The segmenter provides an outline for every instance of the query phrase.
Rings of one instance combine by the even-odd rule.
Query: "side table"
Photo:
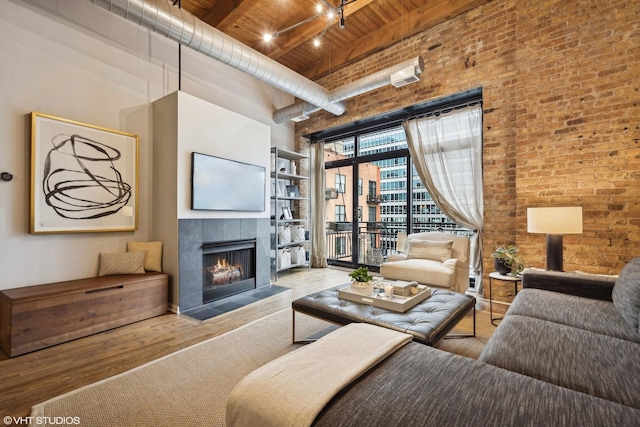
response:
[[[499,280],[505,282],[513,282],[516,296],[518,292],[518,283],[522,281],[522,278],[517,276],[503,275],[497,272],[493,272],[489,274],[489,291],[490,309],[490,313],[491,323],[495,326],[497,326],[496,321],[504,319],[503,317],[495,318],[493,317],[492,300],[492,280]]]

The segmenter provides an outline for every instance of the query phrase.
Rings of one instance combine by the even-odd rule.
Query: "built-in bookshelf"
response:
[[[300,185],[304,181],[309,182],[310,176],[300,174],[301,170],[309,170],[308,166],[302,169],[302,163],[309,161],[308,156],[276,147],[271,147],[271,154],[271,265],[274,278],[277,280],[279,272],[293,268],[300,267],[310,268],[309,257],[310,241],[310,218],[301,215],[301,210],[297,208],[301,202],[309,202],[308,185]]]

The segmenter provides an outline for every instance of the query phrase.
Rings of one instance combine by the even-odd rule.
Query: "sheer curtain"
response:
[[[312,240],[311,245],[310,256],[311,266],[316,267],[323,268],[327,267],[325,227],[324,221],[325,207],[325,175],[324,144],[319,142],[311,145],[310,156],[312,182],[311,189],[311,234]]]
[[[408,120],[404,124],[409,149],[415,168],[435,203],[443,213],[459,224],[478,231],[472,240],[470,264],[474,270],[476,288],[478,293],[482,293],[482,251],[483,217],[482,156],[482,107],[478,105],[432,116]]]

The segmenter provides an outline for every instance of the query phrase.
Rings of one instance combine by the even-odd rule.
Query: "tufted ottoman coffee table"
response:
[[[308,295],[292,302],[293,330],[293,343],[309,342],[307,341],[296,341],[295,336],[295,317],[297,312],[325,320],[340,325],[344,325],[356,322],[367,323],[411,334],[414,341],[434,347],[445,336],[458,338],[475,336],[475,298],[464,294],[438,289],[434,289],[430,297],[403,313],[396,312],[360,303],[343,300],[338,297],[338,289],[349,286],[349,283]],[[473,334],[446,335],[471,311],[473,318]]]

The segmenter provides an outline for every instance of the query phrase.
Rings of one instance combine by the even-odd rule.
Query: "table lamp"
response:
[[[582,213],[582,207],[540,207],[536,208],[527,208],[527,232],[534,233],[546,234],[546,248],[547,270],[559,271],[563,271],[563,234],[580,234],[583,232]]]

